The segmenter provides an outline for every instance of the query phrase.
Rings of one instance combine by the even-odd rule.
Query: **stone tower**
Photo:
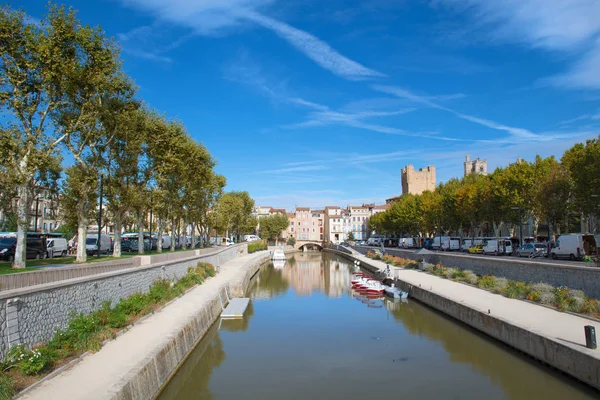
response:
[[[401,170],[402,194],[420,194],[428,190],[433,191],[436,187],[436,171],[435,166],[429,166],[425,168],[422,168],[417,171],[415,170],[413,165],[408,165]]]
[[[483,175],[487,175],[487,159],[481,160],[478,158],[474,160],[471,160],[470,155],[466,155],[464,165],[464,176],[466,176],[473,173]]]

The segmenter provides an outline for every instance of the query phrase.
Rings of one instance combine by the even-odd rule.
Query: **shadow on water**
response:
[[[545,367],[537,361],[522,354],[506,345],[446,316],[439,312],[415,301],[401,304],[388,305],[393,302],[387,299],[389,313],[413,335],[424,336],[441,344],[448,353],[452,362],[470,365],[475,370],[490,377],[492,382],[501,386],[509,399],[565,398],[563,399],[596,398],[600,393],[551,368]],[[523,384],[523,373],[526,373],[527,385]],[[543,396],[542,393],[552,394]]]
[[[209,383],[214,369],[220,366],[225,359],[226,355],[223,349],[223,344],[218,332],[219,322],[217,321],[209,330],[159,396],[160,400],[188,399],[209,400],[215,398],[209,389]]]
[[[230,398],[257,399],[299,399],[320,398],[349,400],[384,396],[426,399],[516,399],[573,400],[598,398],[598,393],[583,385],[522,355],[506,346],[415,301],[395,301],[380,297],[372,298],[354,292],[351,288],[351,276],[354,266],[345,259],[325,253],[303,253],[294,255],[283,268],[270,264],[260,270],[251,283],[250,296],[252,300],[243,319],[218,321],[209,331],[160,396],[160,400]]]

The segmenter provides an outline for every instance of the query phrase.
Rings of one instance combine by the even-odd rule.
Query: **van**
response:
[[[567,235],[560,235],[556,241],[554,246],[551,250],[550,255],[553,259],[564,258],[572,260],[582,260],[587,255],[594,254],[597,250],[597,244],[594,236],[590,234],[571,234]]]
[[[66,239],[62,238],[47,238],[46,241],[47,247],[48,257],[51,258],[59,256],[64,257],[68,254],[68,244]]]
[[[460,250],[460,238],[456,237],[441,236],[443,237],[436,236],[433,240],[432,247],[434,250],[451,251],[456,251]]]
[[[405,248],[414,248],[418,247],[418,240],[415,238],[410,237],[408,238],[403,238],[399,240],[398,247]]]
[[[503,239],[488,239],[484,242],[483,247],[483,254],[488,254],[501,255],[505,253],[505,240]]]
[[[111,250],[111,239],[109,235],[103,234],[100,235],[100,250],[98,248],[98,236],[96,232],[87,234],[85,246],[86,246],[86,253],[89,255],[97,255],[99,251],[101,253],[108,254]]]
[[[262,240],[257,235],[244,235],[243,240],[247,242],[254,242],[252,241]]]
[[[31,237],[27,237],[26,242],[26,259],[45,259],[47,256],[46,240],[42,238]],[[17,239],[15,234],[14,236],[5,236],[0,239],[0,258],[7,261],[13,261],[15,255]]]

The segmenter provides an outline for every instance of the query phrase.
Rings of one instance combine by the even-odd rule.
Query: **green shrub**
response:
[[[161,279],[154,282],[150,287],[147,296],[150,302],[154,303],[159,304],[170,299],[169,293],[171,286],[171,282],[165,279]]]
[[[531,291],[531,286],[524,282],[514,281],[510,280],[504,292],[507,297],[511,298],[520,299],[524,299],[528,296]]]
[[[600,310],[599,309],[597,300],[589,298],[585,298],[585,300],[583,304],[580,309],[581,313],[589,315],[593,315],[597,314]]]
[[[459,281],[465,280],[466,276],[465,272],[459,269],[455,268],[454,269],[454,270],[450,276],[450,279],[454,280]]]
[[[293,246],[296,244],[296,239],[294,237],[290,237],[287,242],[288,245]]]
[[[531,301],[538,302],[542,301],[541,300],[541,293],[534,290],[533,290],[527,295],[527,299]]]
[[[260,251],[268,249],[268,245],[266,241],[253,241],[248,244],[248,253],[253,253],[257,251]]]
[[[413,261],[405,264],[404,267],[406,269],[418,269],[419,265],[418,262],[414,261]]]
[[[555,304],[558,310],[563,311],[576,311],[576,302],[574,298],[570,289],[564,286],[555,289]]]
[[[15,391],[13,383],[10,377],[0,372],[0,400],[8,400],[12,399],[15,394]]]
[[[107,325],[111,328],[119,329],[124,327],[128,325],[129,321],[129,317],[126,313],[119,309],[113,309],[108,317],[106,325]]]
[[[116,308],[128,315],[141,315],[146,314],[149,310],[150,302],[148,296],[140,293],[137,293],[129,297],[120,301]]]
[[[477,284],[480,288],[491,290],[494,289],[494,282],[495,280],[493,276],[487,275],[483,275],[485,276],[480,277]]]
[[[493,289],[496,293],[503,294],[504,294],[508,286],[508,280],[505,278],[499,277],[501,278],[495,277],[494,280],[494,285]]]
[[[49,370],[52,368],[56,356],[54,352],[46,346],[43,346],[36,349],[28,351],[20,362],[19,365],[19,371],[25,375],[36,375]]]
[[[465,276],[464,277],[464,281],[473,285],[477,285],[479,278],[473,271],[467,270],[464,271]]]

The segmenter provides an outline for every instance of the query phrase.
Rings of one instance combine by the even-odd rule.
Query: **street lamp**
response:
[[[99,209],[98,226],[97,247],[97,255],[98,259],[100,257],[101,247],[101,228],[102,214],[103,192],[103,176],[101,173],[100,177],[99,194]]]
[[[519,228],[519,247],[523,246],[522,245],[522,222],[521,211],[521,207],[515,206],[510,208],[513,210],[518,210]]]
[[[35,219],[35,223],[34,232],[37,232],[38,230],[38,216],[39,200],[39,196],[41,195],[37,194],[35,199],[36,199]]]

